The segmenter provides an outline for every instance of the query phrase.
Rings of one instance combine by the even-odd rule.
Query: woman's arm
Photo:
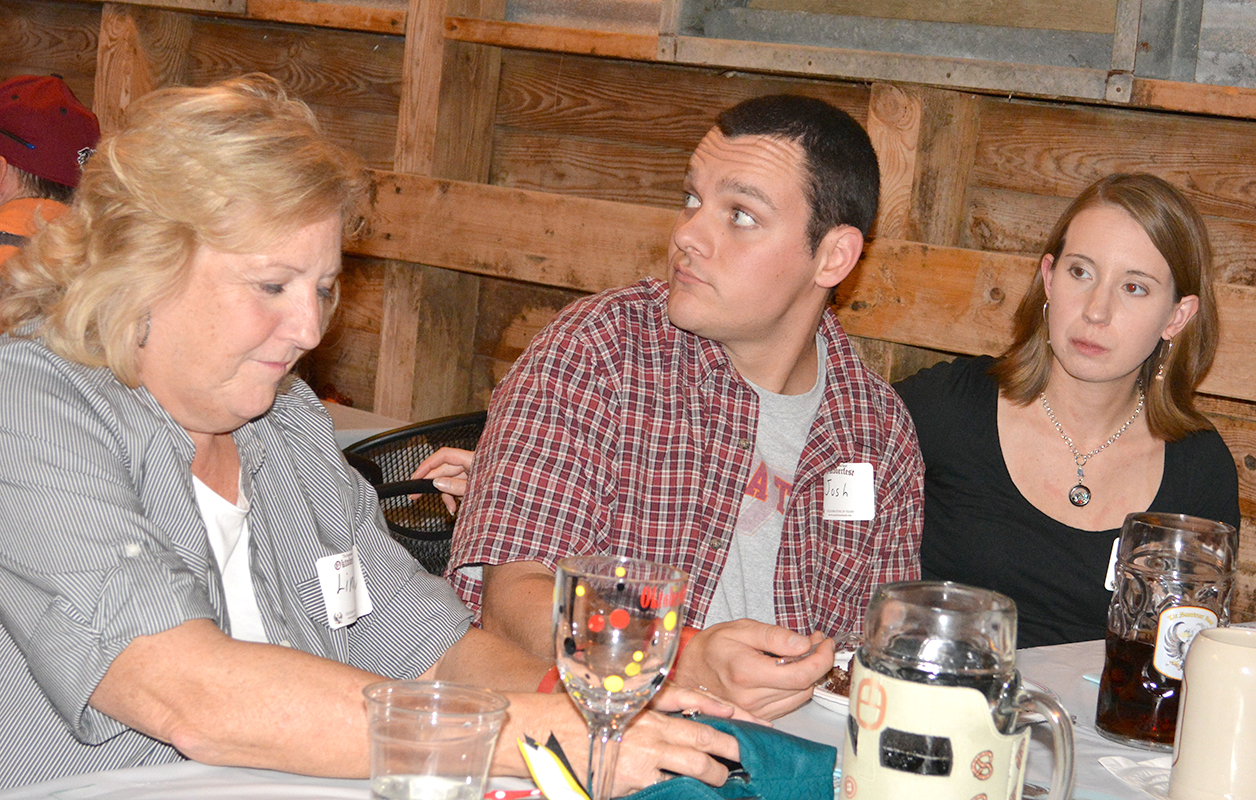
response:
[[[211,764],[266,768],[319,776],[364,777],[368,774],[368,736],[363,688],[381,676],[288,648],[234,641],[207,620],[191,620],[160,634],[136,638],[115,660],[89,700],[92,707],[141,732],[174,746],[191,759]],[[667,770],[721,784],[728,772],[711,755],[737,759],[736,740],[700,723],[648,713],[630,727],[616,774],[617,791],[625,792],[651,784]],[[518,691],[507,695],[512,705],[493,764],[495,774],[527,774],[514,740],[526,734],[543,741],[554,732],[575,764],[584,762],[588,745],[586,726],[567,696]],[[534,689],[547,666],[499,638],[472,628],[425,676],[504,689]],[[726,716],[732,709],[712,701],[703,710]],[[699,707],[702,698],[685,697]]]
[[[357,668],[281,646],[237,641],[226,635],[209,620],[197,618],[155,635],[137,637],[116,657],[88,701],[92,707],[134,729],[174,746],[188,758],[210,764],[257,767],[321,776],[367,776],[367,733],[363,687],[383,678]]]

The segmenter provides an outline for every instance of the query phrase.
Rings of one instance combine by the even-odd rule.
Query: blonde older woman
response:
[[[309,388],[289,375],[296,360],[317,344],[336,299],[342,231],[353,226],[366,181],[358,160],[323,138],[308,108],[263,75],[206,88],[164,90],[136,104],[129,128],[104,142],[89,164],[70,213],[36,237],[12,264],[0,298],[0,551],[0,785],[9,786],[71,773],[188,759],[344,777],[367,773],[363,686],[385,676],[460,679],[514,692],[506,742],[525,731],[543,740],[552,730],[575,752],[586,746],[584,724],[565,696],[530,694],[549,666],[477,628],[444,580],[425,573],[385,532],[372,489],[342,461],[329,419]],[[710,755],[736,756],[736,741],[697,723],[649,714],[629,734],[618,774],[620,791],[651,783],[667,768],[718,783],[727,773]],[[357,562],[362,580],[341,604],[319,583],[333,563]],[[516,747],[498,748],[498,772],[521,772]],[[732,711],[688,694],[674,700],[726,715]]]

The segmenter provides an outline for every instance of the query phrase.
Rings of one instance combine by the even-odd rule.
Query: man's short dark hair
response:
[[[720,114],[716,121],[717,128],[728,139],[757,134],[796,142],[803,151],[805,176],[803,190],[812,209],[808,224],[808,238],[813,254],[829,230],[841,225],[852,225],[867,237],[877,214],[880,181],[878,161],[869,137],[863,127],[847,113],[821,100],[804,96],[783,94],[758,97],[744,101]]]
[[[72,200],[74,187],[59,183],[22,170],[10,165],[10,169],[15,171],[23,197],[53,200],[68,205]]]

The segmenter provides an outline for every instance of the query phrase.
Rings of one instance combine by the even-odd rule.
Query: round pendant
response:
[[[1077,507],[1082,507],[1088,504],[1091,499],[1091,489],[1080,483],[1070,489],[1069,494],[1069,499],[1072,504]]]

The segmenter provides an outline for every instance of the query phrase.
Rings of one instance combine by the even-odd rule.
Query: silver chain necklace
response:
[[[1040,396],[1042,406],[1059,434],[1071,451],[1077,468],[1077,484],[1070,489],[1068,495],[1070,502],[1077,507],[1083,507],[1089,503],[1093,493],[1084,483],[1084,467],[1089,460],[1117,441],[1136,419],[1144,408],[1145,393],[1140,384],[1138,404],[1130,418],[1103,444],[1086,454],[1080,453],[1071,437],[1068,436],[1056,418],[1046,398],[1045,390]]]

